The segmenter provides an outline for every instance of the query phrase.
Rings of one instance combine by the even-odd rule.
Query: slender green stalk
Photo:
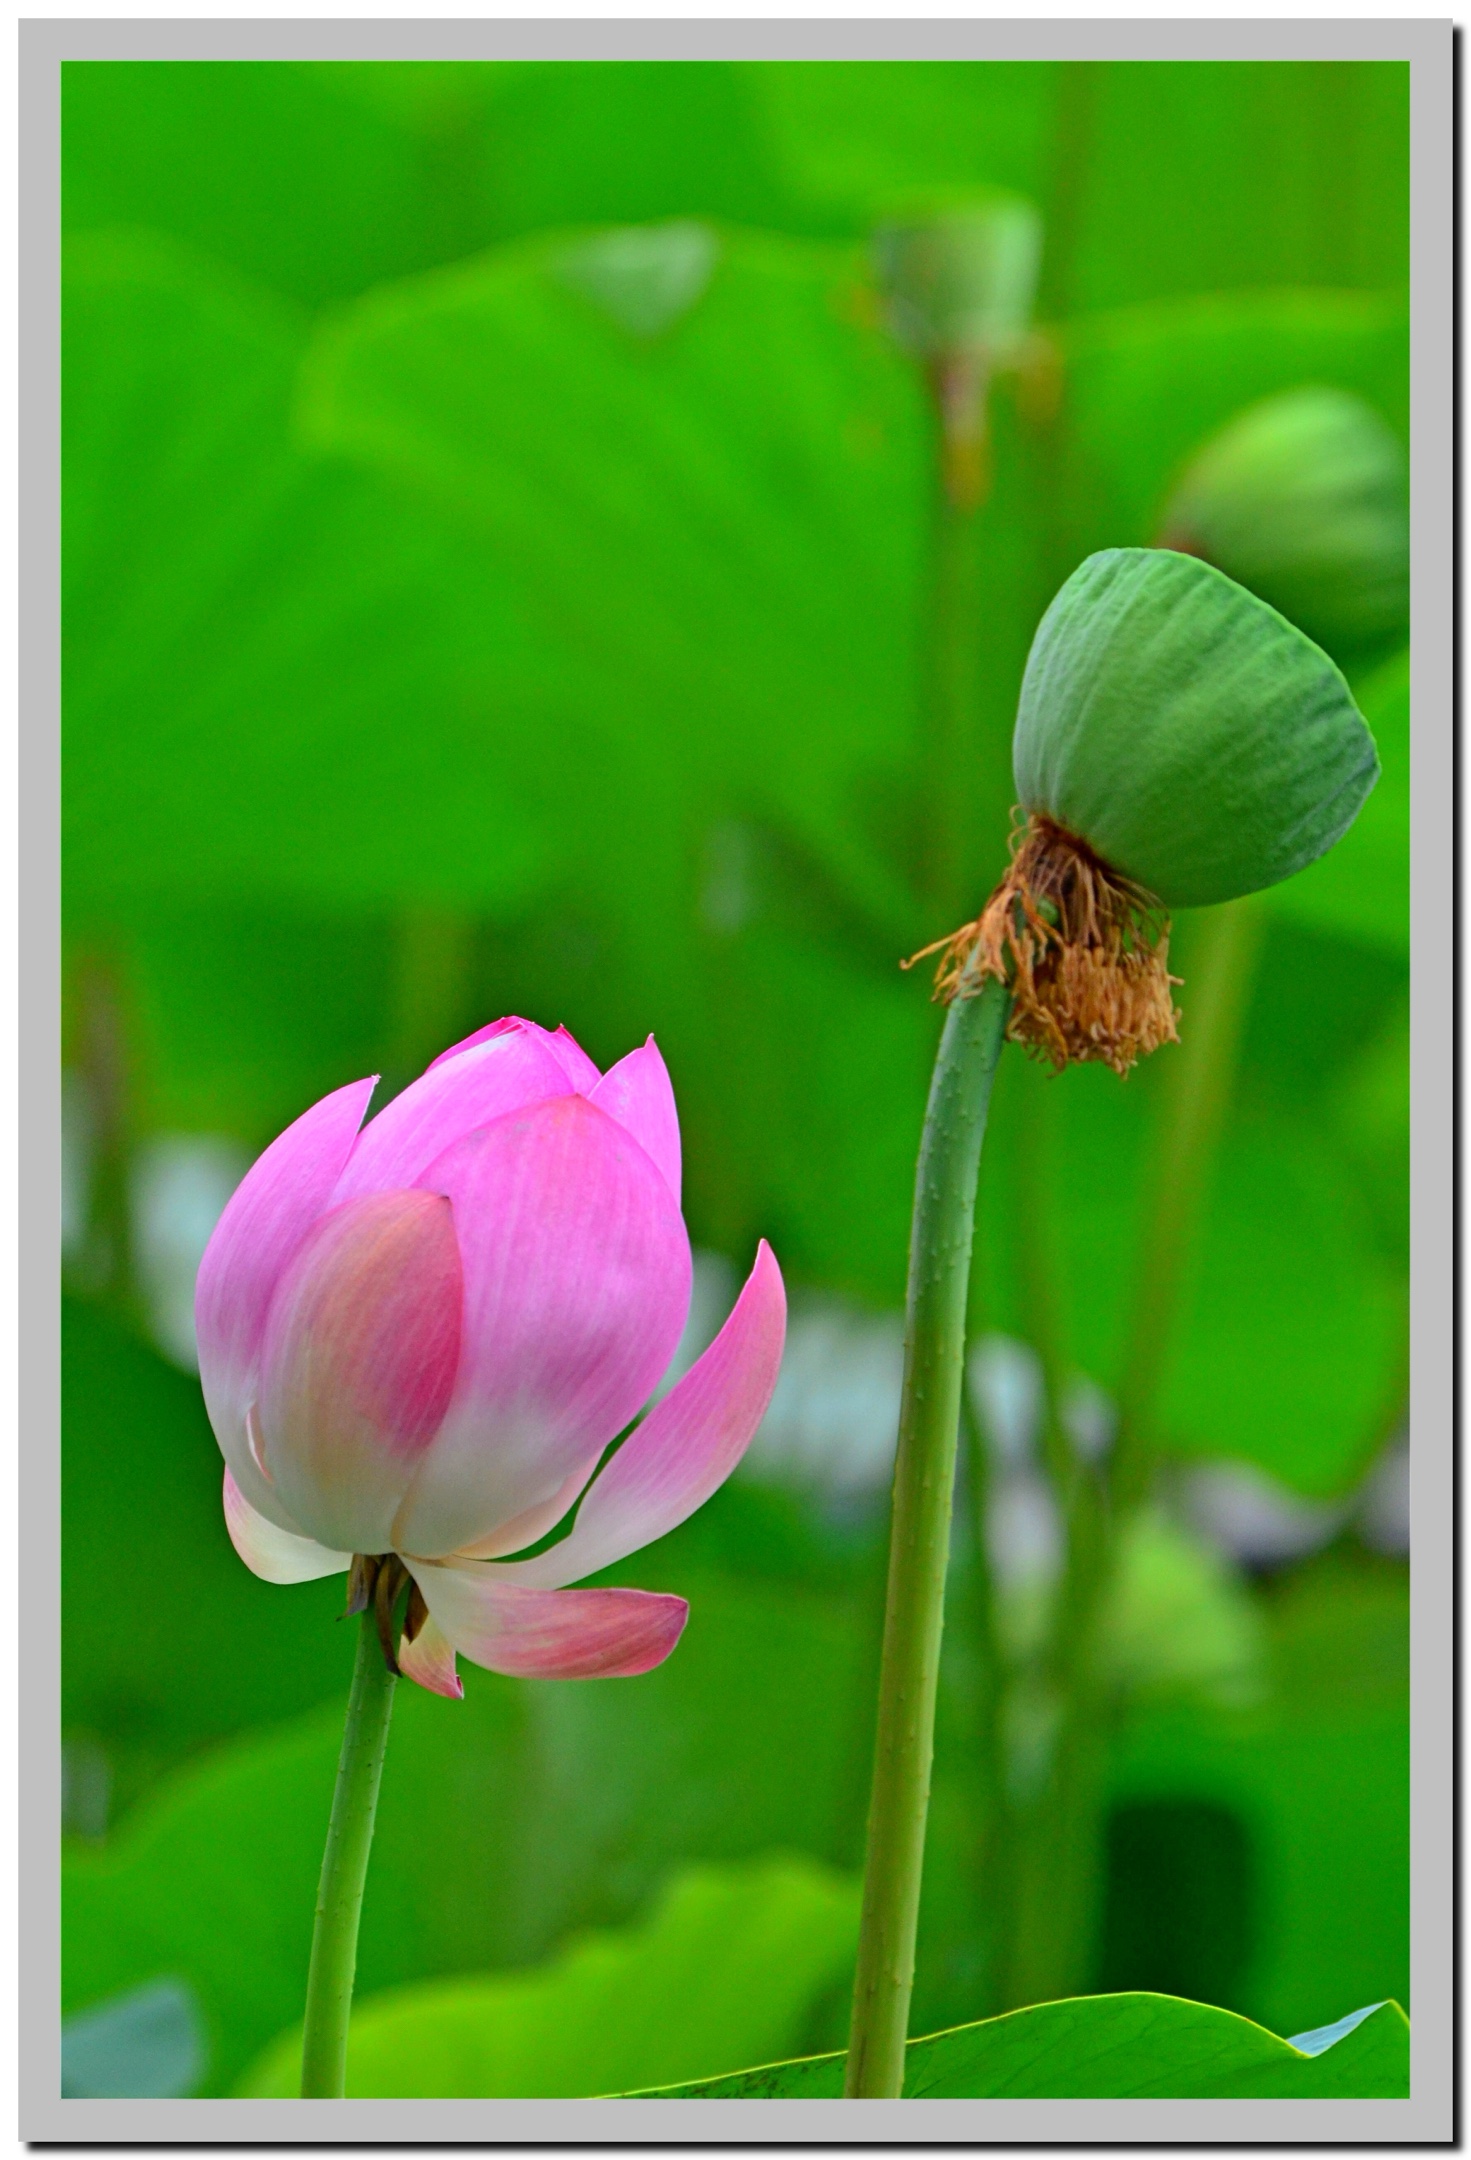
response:
[[[1048,1781],[1016,1828],[1016,1924],[1004,1986],[1007,2007],[1077,1992],[1089,1982],[1101,1882],[1101,1830],[1109,1705],[1100,1668],[1099,1634],[1124,1526],[1147,1491],[1158,1453],[1158,1397],[1186,1272],[1232,1087],[1263,920],[1249,899],[1213,909],[1201,917],[1188,957],[1189,1001],[1181,1047],[1171,1057],[1123,1366],[1118,1440],[1103,1480],[1070,1472],[1064,1488],[1068,1525],[1067,1563],[1055,1610],[1048,1664],[1059,1710]]]
[[[917,1172],[909,1270],[906,1358],[894,1487],[887,1597],[863,1906],[845,2092],[848,2097],[899,2097],[902,2085],[924,1848],[963,1371],[966,1314],[977,1181],[991,1088],[1010,1007],[1008,988],[993,982],[951,1004],[933,1074]]]
[[[975,810],[974,772],[979,641],[975,629],[980,604],[975,507],[956,502],[942,482],[937,485],[932,532],[932,571],[927,639],[928,674],[923,787],[926,841],[924,894],[938,922],[960,918],[966,895],[966,858]]]
[[[1263,931],[1262,909],[1249,898],[1218,907],[1202,916],[1189,959],[1191,997],[1179,1053],[1173,1064],[1154,1169],[1154,1184],[1138,1266],[1134,1306],[1119,1393],[1119,1432],[1109,1479],[1118,1502],[1125,1508],[1141,1498],[1154,1462],[1157,1401],[1190,1254],[1234,1080],[1246,1010]]]
[[[362,1900],[396,1680],[387,1667],[380,1647],[375,1613],[370,1605],[362,1620],[316,1906],[303,2035],[302,2098],[341,2098],[345,2089],[346,2056]]]

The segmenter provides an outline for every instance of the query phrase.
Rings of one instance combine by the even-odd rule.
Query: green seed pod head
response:
[[[1314,637],[1338,648],[1355,647],[1403,629],[1408,619],[1409,535],[1406,460],[1399,441],[1381,417],[1361,399],[1336,389],[1306,387],[1262,400],[1239,414],[1194,457],[1169,502],[1161,526],[1162,544],[1202,556],[1262,597]]]
[[[875,271],[886,300],[890,327],[898,342],[921,355],[940,355],[971,351],[1003,352],[1023,337],[1030,319],[1041,249],[1042,221],[1036,206],[1021,196],[991,190],[947,205],[933,205],[884,223],[874,234]]]
[[[1119,549],[1089,556],[1055,596],[1033,639],[1022,688],[1012,754],[1019,800],[1079,837],[1113,870],[1143,887],[1167,908],[1217,904],[1276,884],[1325,854],[1351,822],[1379,776],[1376,746],[1339,670],[1299,629],[1217,569],[1191,556],[1164,550]]]

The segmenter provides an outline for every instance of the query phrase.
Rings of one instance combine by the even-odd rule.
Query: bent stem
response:
[[[890,1553],[864,1893],[845,2091],[847,2097],[899,2097],[902,2089],[931,1770],[936,1697],[961,1398],[967,1301],[978,1171],[992,1084],[1010,1007],[1010,990],[993,980],[980,990],[972,979],[950,1007],[936,1060],[917,1169],[909,1270],[906,1358],[893,1496]]]
[[[347,2046],[362,1900],[396,1681],[380,1649],[376,1616],[371,1603],[363,1613],[316,1906],[304,2022],[301,2093],[304,2098],[339,2098],[344,2096]]]

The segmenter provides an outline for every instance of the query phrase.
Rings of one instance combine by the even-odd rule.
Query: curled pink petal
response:
[[[431,1618],[424,1621],[412,1642],[401,1641],[398,1652],[398,1661],[403,1675],[428,1690],[452,1700],[463,1699],[464,1685],[457,1672],[455,1651]]]
[[[633,1134],[663,1174],[677,1203],[681,1195],[681,1149],[679,1125],[673,1090],[664,1061],[651,1035],[644,1044],[610,1067],[590,1093],[589,1099]]]
[[[370,1078],[347,1085],[319,1101],[283,1132],[256,1161],[226,1206],[206,1248],[196,1279],[195,1313],[201,1383],[213,1429],[239,1490],[267,1520],[278,1521],[283,1511],[256,1466],[246,1440],[245,1418],[257,1395],[260,1351],[271,1299],[284,1271],[327,1204],[352,1148],[376,1080]]]
[[[482,1563],[412,1564],[432,1620],[457,1651],[489,1670],[526,1677],[567,1678],[633,1676],[660,1664],[676,1646],[689,1612],[684,1598],[629,1589],[543,1591],[506,1586],[493,1566]]]
[[[440,1557],[473,1545],[526,1511],[552,1501],[579,1464],[589,1462],[636,1415],[666,1367],[685,1323],[692,1266],[683,1220],[660,1173],[627,1131],[584,1098],[570,1093],[500,1120],[449,1149],[419,1183],[451,1199],[464,1271],[464,1351],[453,1400],[394,1523],[392,1545],[403,1554]]]
[[[303,1536],[282,1529],[253,1508],[241,1493],[228,1467],[224,1471],[223,1504],[227,1530],[238,1555],[261,1580],[281,1585],[303,1582],[346,1571],[351,1564],[350,1552],[332,1551]]]
[[[786,1304],[780,1269],[763,1239],[747,1283],[718,1337],[618,1450],[585,1497],[572,1532],[565,1540],[527,1561],[506,1563],[495,1572],[503,1582],[550,1588],[580,1580],[667,1533],[694,1512],[728,1477],[761,1423],[776,1383],[784,1344]]]
[[[451,1400],[460,1353],[462,1298],[460,1257],[450,1203],[438,1194],[413,1191],[371,1195],[332,1210],[315,1226],[281,1281],[271,1307],[262,1354],[258,1423],[264,1466],[274,1492],[300,1528],[335,1549],[369,1553],[390,1550],[392,1517]]]
[[[400,1190],[418,1183],[422,1172],[454,1142],[510,1112],[569,1092],[572,1084],[548,1043],[522,1028],[498,1034],[434,1066],[385,1106],[363,1131],[333,1193],[333,1204],[374,1192]]]

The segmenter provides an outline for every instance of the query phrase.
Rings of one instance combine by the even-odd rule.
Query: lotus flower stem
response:
[[[347,2041],[355,1974],[361,1908],[396,1681],[380,1648],[376,1615],[371,1605],[363,1612],[318,1893],[306,1996],[301,2091],[303,2098],[342,2098],[345,2091]]]
[[[1005,984],[964,982],[948,1012],[933,1075],[917,1171],[910,1254],[905,1372],[893,1495],[890,1558],[863,1906],[845,2092],[848,2097],[898,2097],[902,2090],[925,1836],[963,1372],[966,1316],[978,1171],[992,1085],[1011,1003]]]

